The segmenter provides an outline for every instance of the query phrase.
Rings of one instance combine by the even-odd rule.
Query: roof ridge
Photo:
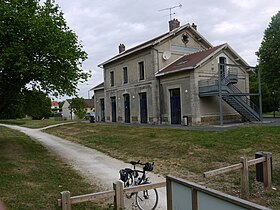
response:
[[[212,47],[206,49],[202,49],[191,53],[189,54],[186,55],[191,55],[202,52],[216,48],[218,49],[220,47],[224,45],[226,45],[226,43],[225,43],[223,44],[222,44]]]
[[[190,55],[188,54],[184,54],[180,56],[176,59],[170,63],[159,70],[156,74],[159,73],[166,68],[172,65],[176,62],[182,58],[187,55]]]
[[[137,51],[142,49],[148,47],[155,45],[164,40],[175,34],[176,34],[185,29],[188,28],[191,30],[191,33],[196,33],[203,41],[204,39],[204,46],[212,46],[212,44],[208,42],[206,38],[205,38],[196,30],[191,27],[190,23],[187,23],[173,30],[162,34],[146,41],[140,43],[135,46],[128,49],[116,55],[104,62],[98,65],[98,67],[102,67],[104,65],[109,63],[126,56]]]

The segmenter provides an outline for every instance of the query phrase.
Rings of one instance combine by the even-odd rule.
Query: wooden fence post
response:
[[[263,177],[264,187],[268,189],[271,188],[272,184],[272,178],[271,163],[272,153],[268,152],[263,152],[263,156],[264,156],[266,160],[267,161],[263,162]]]
[[[123,187],[123,183],[122,181],[118,181],[114,183],[113,184],[113,189],[115,190],[114,203],[114,209],[119,210],[124,209],[124,196]]]
[[[172,204],[173,206],[172,201],[172,185],[171,180],[168,175],[166,178],[166,187],[167,203],[167,210],[172,210]]]
[[[241,198],[248,200],[249,198],[249,181],[248,164],[248,159],[246,157],[242,157],[241,156],[240,161],[243,165],[243,167],[241,169]]]
[[[70,193],[69,191],[65,191],[61,192],[61,209],[64,210],[71,210],[71,206]]]
[[[198,196],[197,189],[193,188],[192,189],[192,210],[198,210]]]

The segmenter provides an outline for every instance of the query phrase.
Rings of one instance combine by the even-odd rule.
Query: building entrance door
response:
[[[100,103],[101,117],[101,121],[105,122],[105,108],[104,99],[100,99]]]
[[[130,99],[129,94],[125,94],[124,96],[123,94],[124,100],[124,109],[125,121],[126,123],[130,123]]]
[[[178,88],[174,89],[170,89],[170,102],[171,120],[171,124],[181,124],[181,111],[180,94],[180,89]]]
[[[147,123],[147,94],[145,93],[141,93],[139,94],[140,102],[140,122],[143,123]]]
[[[112,122],[116,122],[116,97],[111,97],[111,108]]]

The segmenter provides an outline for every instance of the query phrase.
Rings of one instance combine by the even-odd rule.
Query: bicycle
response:
[[[151,183],[149,179],[146,175],[147,170],[148,171],[152,171],[154,163],[141,163],[140,160],[138,161],[131,161],[130,163],[133,167],[133,169],[129,168],[122,169],[119,171],[120,177],[120,178],[124,183],[124,187],[127,187],[140,185],[147,184]],[[156,189],[151,189],[153,190],[145,190],[141,192],[126,194],[126,197],[129,199],[135,196],[136,202],[136,204],[140,210],[153,210],[157,207],[158,201],[158,193]],[[141,170],[136,169],[136,165],[140,165],[145,167]],[[139,173],[142,173],[142,176],[139,175]]]

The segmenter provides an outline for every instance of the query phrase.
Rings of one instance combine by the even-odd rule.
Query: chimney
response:
[[[194,23],[192,23],[192,27],[196,30],[197,30],[197,25]]]
[[[169,30],[171,31],[179,27],[180,27],[180,21],[179,23],[178,19],[172,19],[174,20],[170,20],[169,23]]]
[[[121,53],[125,51],[125,45],[124,44],[120,44],[119,47],[119,53]]]

